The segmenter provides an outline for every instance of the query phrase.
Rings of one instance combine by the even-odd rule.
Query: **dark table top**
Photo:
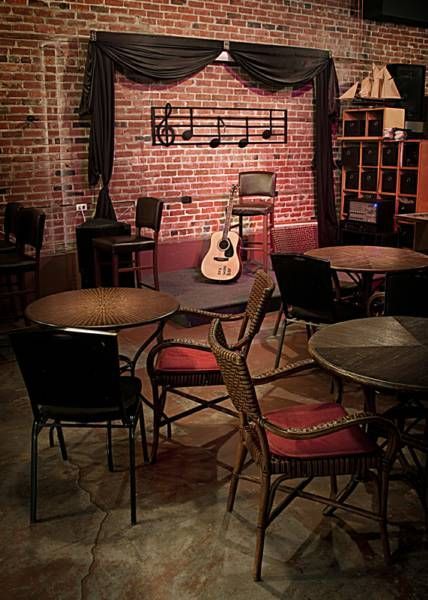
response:
[[[381,390],[428,392],[428,319],[416,317],[389,317],[375,317],[341,322],[321,328],[310,338],[308,346],[310,354],[322,367],[335,374],[370,387]]]
[[[331,268],[335,270],[364,273],[384,273],[423,268],[428,267],[428,255],[405,248],[397,248],[381,246],[367,246],[351,245],[349,246],[337,246],[318,248],[307,251],[305,254],[311,256],[324,259],[330,261]]]
[[[175,298],[165,293],[145,288],[104,288],[103,287],[68,291],[47,296],[36,300],[27,307],[25,313],[27,318],[36,324],[64,327],[92,328],[103,329],[119,329],[154,323],[168,317],[178,310],[179,304]]]

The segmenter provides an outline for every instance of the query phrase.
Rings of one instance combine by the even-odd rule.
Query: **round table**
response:
[[[368,273],[372,274],[397,272],[407,270],[419,269],[428,267],[428,255],[423,254],[406,248],[399,248],[379,246],[364,246],[352,245],[350,246],[337,246],[318,248],[307,251],[306,255],[328,260],[332,269],[340,271],[355,273]]]
[[[110,288],[100,287],[68,291],[54,294],[39,299],[27,306],[25,313],[27,318],[35,323],[50,326],[107,329],[120,329],[138,326],[157,322],[170,316],[178,310],[179,304],[176,299],[167,294],[148,289],[114,287]]]
[[[404,392],[428,392],[428,319],[419,317],[390,316],[359,319],[341,322],[321,328],[310,338],[308,345],[309,353],[323,368],[336,375],[361,384],[368,389]]]
[[[357,276],[356,282],[360,287],[361,303],[368,313],[369,299],[374,290],[372,283],[374,274],[383,274],[428,268],[428,255],[423,254],[406,248],[399,248],[380,246],[366,246],[353,245],[349,246],[337,246],[318,248],[307,251],[306,255],[321,259],[328,260],[333,271],[342,271]]]
[[[156,330],[147,337],[137,351],[133,359],[129,361],[131,369],[134,373],[137,361],[146,347],[156,338],[160,337],[165,320],[178,310],[179,304],[175,298],[169,295],[158,291],[145,288],[124,288],[118,287],[106,288],[100,287],[68,291],[54,294],[39,299],[28,305],[25,311],[26,318],[37,324],[48,326],[116,330],[150,324],[157,323]]]

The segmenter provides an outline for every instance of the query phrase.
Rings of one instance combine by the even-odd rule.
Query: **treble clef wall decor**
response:
[[[173,127],[169,125],[168,120],[173,110],[171,104],[167,103],[164,108],[164,116],[156,127],[156,137],[161,144],[165,146],[169,146],[173,144],[175,139],[175,131]]]
[[[174,145],[206,145],[214,149],[224,145],[234,145],[243,149],[252,144],[287,144],[287,111],[281,109],[221,107],[195,107],[181,106],[173,107],[169,102],[162,107],[155,106],[151,108],[151,121],[152,141],[153,145],[161,145],[167,147]]]

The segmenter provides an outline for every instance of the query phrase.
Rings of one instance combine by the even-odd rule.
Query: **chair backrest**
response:
[[[245,317],[242,323],[241,330],[239,334],[239,346],[243,348],[244,354],[248,353],[249,348],[252,341],[259,331],[266,313],[268,309],[275,285],[270,275],[261,269],[256,272],[254,280],[245,309]]]
[[[273,252],[281,253],[285,252],[304,253],[308,251],[319,247],[318,240],[318,228],[316,223],[302,223],[288,226],[274,227],[271,232]]]
[[[17,244],[22,250],[27,246],[32,247],[38,256],[43,245],[44,230],[46,215],[41,211],[32,207],[27,208],[21,208],[17,215],[17,230],[16,234]]]
[[[417,271],[407,271],[387,274],[385,284],[385,294],[384,315],[400,315],[424,317],[428,317],[428,269]]]
[[[12,234],[16,239],[17,225],[17,219],[18,213],[21,208],[21,204],[14,202],[8,202],[5,207],[4,216],[4,228],[3,226],[4,234],[4,239],[9,242]]]
[[[234,406],[239,413],[244,415],[245,421],[247,415],[254,417],[260,416],[261,412],[254,386],[248,368],[245,357],[241,352],[232,350],[227,344],[220,320],[214,319],[210,327],[208,339],[212,351],[220,368],[227,391]]]
[[[42,406],[49,406],[52,412],[55,408],[90,409],[98,409],[108,407],[121,407],[119,381],[120,377],[117,334],[113,333],[65,328],[27,328],[10,333],[10,340],[28,392],[35,418],[39,417]]]
[[[310,320],[322,322],[333,322],[335,314],[334,305],[334,290],[329,262],[321,259],[303,255],[298,253],[272,253],[271,259],[285,312],[291,306],[293,315],[302,318],[306,317]]]
[[[137,229],[146,228],[152,229],[156,233],[160,231],[163,208],[163,200],[153,197],[141,197],[137,199],[136,210],[136,218],[135,223]]]
[[[256,196],[261,196],[273,198],[277,195],[276,190],[276,173],[264,171],[253,171],[249,172],[243,172],[239,173],[239,197]]]

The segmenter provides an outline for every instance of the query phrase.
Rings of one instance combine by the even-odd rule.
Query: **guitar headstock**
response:
[[[238,186],[237,184],[233,184],[230,189],[229,196],[231,198],[232,198],[236,195],[238,190]]]

